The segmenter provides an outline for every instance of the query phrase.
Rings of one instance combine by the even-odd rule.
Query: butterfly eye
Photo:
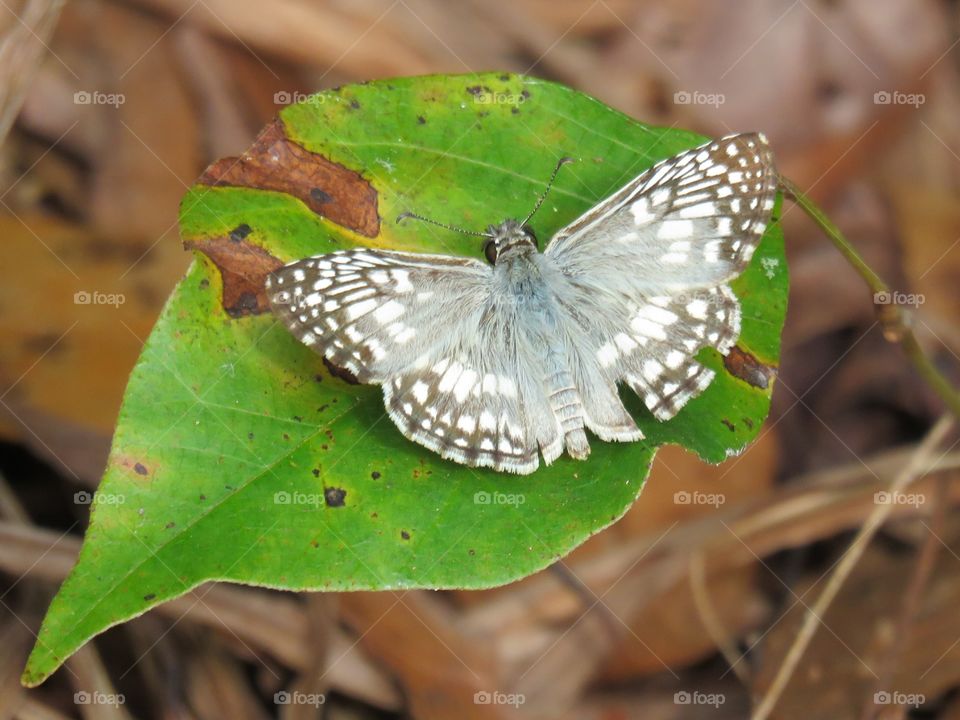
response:
[[[495,239],[488,239],[484,246],[484,254],[488,262],[492,265],[496,264],[497,256],[497,245]]]

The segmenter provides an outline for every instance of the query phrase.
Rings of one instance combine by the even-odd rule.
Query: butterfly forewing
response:
[[[776,195],[777,177],[769,147],[761,134],[728,136],[661,161],[557,233],[545,251],[569,275],[581,273],[641,289],[713,287],[733,278],[745,268],[768,223]]]
[[[438,325],[451,332],[463,318],[478,310],[483,301],[489,281],[490,267],[472,259],[447,256],[355,249],[308,258],[288,265],[271,274],[267,281],[268,298],[275,313],[295,336],[337,365],[348,369],[362,382],[379,383],[411,367],[433,348],[439,337],[432,332]]]

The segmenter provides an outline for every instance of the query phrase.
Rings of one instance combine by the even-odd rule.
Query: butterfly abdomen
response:
[[[584,409],[580,394],[574,383],[573,375],[566,366],[558,363],[560,356],[552,355],[554,362],[549,364],[555,369],[549,370],[545,380],[545,387],[549,405],[556,419],[568,453],[574,458],[584,459],[589,455],[590,449],[584,428]]]

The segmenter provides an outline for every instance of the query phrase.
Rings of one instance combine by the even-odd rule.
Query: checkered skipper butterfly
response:
[[[541,253],[527,223],[509,219],[483,233],[488,264],[472,258],[366,249],[344,250],[292,262],[267,278],[267,293],[274,312],[297,338],[365,383],[382,384],[387,412],[405,436],[456,462],[524,474],[556,459],[565,451],[578,460],[589,456],[587,428],[604,441],[635,441],[644,437],[618,396],[618,383],[626,383],[659,421],[668,420],[709,385],[715,374],[694,359],[705,345],[727,354],[740,333],[740,304],[727,283],[745,269],[771,217],[777,182],[771,151],[760,133],[728,136],[661,161],[559,231]]]

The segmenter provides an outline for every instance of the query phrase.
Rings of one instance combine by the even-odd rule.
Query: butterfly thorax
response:
[[[558,280],[548,258],[537,250],[533,242],[518,241],[501,251],[493,268],[491,297],[496,305],[506,312],[502,317],[507,322],[516,326],[524,334],[540,336],[552,334],[556,325],[554,293],[552,289]]]

